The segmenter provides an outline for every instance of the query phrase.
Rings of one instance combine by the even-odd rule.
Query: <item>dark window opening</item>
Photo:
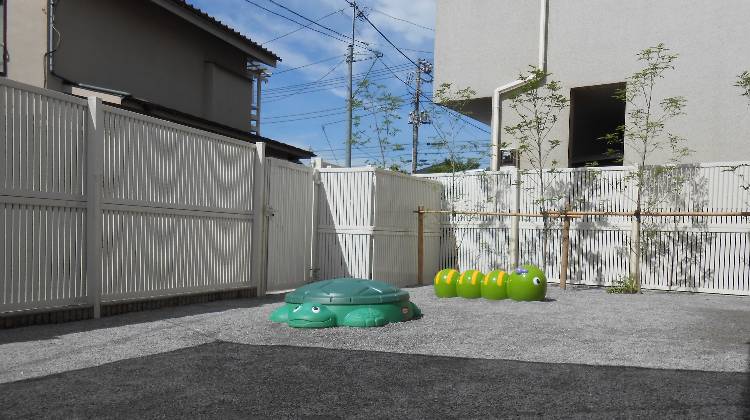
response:
[[[624,146],[621,132],[615,141],[608,141],[602,138],[609,134],[618,132],[618,128],[625,124],[625,104],[622,100],[615,97],[617,91],[625,88],[625,83],[610,84],[575,88],[571,89],[570,120],[569,167],[579,167],[592,165],[603,166],[611,166],[622,165]]]

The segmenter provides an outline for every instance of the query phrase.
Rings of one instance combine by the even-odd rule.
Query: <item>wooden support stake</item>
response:
[[[560,287],[566,290],[567,276],[569,264],[570,232],[570,217],[564,217],[562,234],[561,249],[561,257],[560,280]],[[566,208],[566,212],[570,210],[569,204]]]
[[[419,206],[417,211],[418,215],[418,242],[417,244],[418,248],[417,253],[418,251],[417,271],[418,269],[417,278],[417,284],[421,286],[423,283],[424,259],[424,206]]]
[[[641,257],[640,248],[640,228],[641,222],[639,217],[633,217],[630,239],[630,280],[635,280],[635,285],[638,292],[640,292],[640,261]]]

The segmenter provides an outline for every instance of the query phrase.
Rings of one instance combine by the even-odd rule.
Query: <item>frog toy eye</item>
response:
[[[534,277],[532,281],[534,285],[539,286],[541,282],[539,277]]]
[[[293,312],[297,312],[301,309],[301,305],[296,306],[293,310]]]
[[[320,308],[316,306],[313,306],[311,309],[312,312],[316,314],[320,312]]]

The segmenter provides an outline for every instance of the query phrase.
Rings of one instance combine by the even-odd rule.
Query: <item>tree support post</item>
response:
[[[566,289],[567,283],[567,278],[569,263],[570,236],[570,218],[566,214],[564,217],[562,234],[561,249],[561,257],[560,280],[560,286],[562,289]],[[569,204],[566,208],[566,212],[570,210]]]
[[[640,277],[640,236],[641,224],[640,215],[636,213],[632,223],[630,239],[630,259],[629,263],[630,279],[634,281],[636,288],[640,293],[641,286]]]
[[[514,205],[514,212],[517,214],[511,218],[511,225],[509,243],[509,253],[511,269],[514,269],[520,265],[520,217],[519,215],[521,207],[520,203],[521,197],[521,181],[520,158],[520,152],[517,152],[515,158],[515,162]]]

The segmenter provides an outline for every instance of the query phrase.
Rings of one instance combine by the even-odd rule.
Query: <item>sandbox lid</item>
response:
[[[380,281],[355,278],[340,278],[329,280],[325,280],[305,285],[286,295],[285,302],[298,304],[305,303],[335,304],[348,305],[376,304],[396,302],[409,300],[409,293],[396,287]]]

